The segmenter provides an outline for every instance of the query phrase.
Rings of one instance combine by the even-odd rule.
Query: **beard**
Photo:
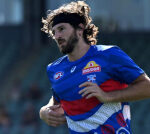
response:
[[[68,41],[66,41],[66,45],[62,45],[61,48],[61,52],[64,54],[68,54],[72,52],[73,52],[74,48],[75,48],[76,44],[78,41],[79,40],[76,34],[75,29],[73,33],[72,33],[68,39]]]

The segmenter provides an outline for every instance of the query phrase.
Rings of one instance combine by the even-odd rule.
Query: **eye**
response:
[[[63,31],[64,29],[65,28],[61,27],[60,26],[59,31]]]
[[[55,35],[55,31],[54,30],[52,31],[53,37]]]

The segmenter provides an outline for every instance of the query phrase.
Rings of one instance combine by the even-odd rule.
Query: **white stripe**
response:
[[[111,48],[115,46],[111,45],[96,45],[98,51],[103,51]]]
[[[88,118],[84,120],[78,121],[74,121],[68,117],[66,117],[68,125],[69,128],[74,131],[79,132],[88,132],[93,129],[95,129],[106,122],[108,118],[112,116],[112,115],[120,110],[121,110],[121,103],[106,103],[104,104],[99,108],[97,112]]]
[[[130,107],[129,105],[124,105],[123,110],[123,115],[125,120],[128,120],[126,119],[131,120]]]

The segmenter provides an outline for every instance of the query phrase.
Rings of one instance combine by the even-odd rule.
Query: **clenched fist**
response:
[[[55,127],[63,124],[66,123],[66,120],[63,109],[62,108],[60,105],[54,105],[52,106],[45,106],[41,108],[40,113],[40,118],[48,124],[48,125],[53,126]]]

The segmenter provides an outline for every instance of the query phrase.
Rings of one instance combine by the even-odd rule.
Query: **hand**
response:
[[[108,93],[104,92],[96,83],[89,82],[85,82],[80,85],[79,86],[80,88],[84,87],[86,88],[84,88],[80,91],[79,92],[80,95],[81,93],[84,98],[85,96],[87,100],[88,99],[92,97],[96,97],[100,102],[107,102],[108,100]]]
[[[42,107],[40,111],[40,118],[45,121],[48,125],[53,126],[55,127],[63,124],[66,123],[66,119],[64,115],[64,112],[60,105],[53,105],[55,106],[46,107]]]

